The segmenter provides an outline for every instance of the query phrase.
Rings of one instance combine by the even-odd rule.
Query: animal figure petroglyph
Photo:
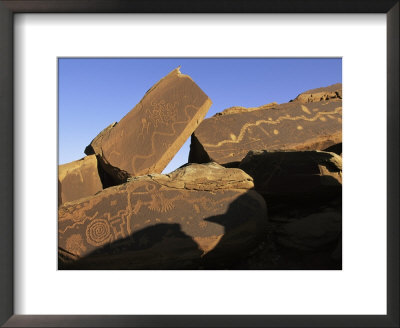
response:
[[[154,225],[179,221],[182,231],[188,234],[199,229],[205,233],[209,230],[220,229],[220,224],[203,221],[208,217],[226,212],[229,206],[238,196],[237,191],[223,191],[219,197],[215,197],[213,192],[200,190],[172,189],[155,181],[133,181],[117,187],[109,194],[106,190],[97,197],[93,197],[80,204],[66,204],[61,210],[62,214],[59,223],[59,246],[76,255],[82,257],[100,247],[108,245],[114,245],[115,241],[124,241],[124,246],[133,243],[139,243],[141,247],[146,247],[147,243],[145,239],[139,241],[134,237],[136,232]],[[187,214],[178,214],[172,210],[179,208],[187,208]],[[151,210],[160,214],[150,214]],[[76,213],[79,213],[80,218],[76,219]],[[78,206],[81,207],[75,211]]]
[[[189,104],[183,108],[184,118],[178,121],[178,115],[177,102],[171,103],[167,103],[163,100],[157,103],[152,103],[152,109],[145,109],[148,118],[143,121],[142,119],[142,128],[139,137],[151,139],[151,146],[147,154],[133,156],[131,160],[131,165],[132,175],[135,176],[140,169],[145,165],[145,160],[146,160],[158,155],[161,151],[155,147],[160,145],[160,138],[155,138],[160,135],[163,139],[163,145],[166,147],[171,144],[167,141],[169,137],[175,137],[178,135],[177,126],[185,126],[190,120],[192,116],[189,112],[194,112],[198,111],[198,107]],[[166,128],[164,131],[156,130],[149,136],[149,132],[153,130],[153,126],[157,128],[160,123]],[[140,160],[141,164],[136,164]],[[144,133],[145,129],[147,133]]]

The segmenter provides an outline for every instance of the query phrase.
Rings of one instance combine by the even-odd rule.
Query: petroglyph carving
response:
[[[151,111],[148,116],[151,117],[154,123],[155,127],[158,127],[158,124],[170,124],[176,121],[177,119],[177,110],[176,112],[177,101],[176,101],[172,103],[168,103],[164,100],[160,100],[159,102],[152,102],[151,105]]]
[[[326,121],[324,115],[336,114],[341,113],[342,107],[336,107],[335,110],[327,112],[318,112],[315,116],[311,117],[306,117],[303,115],[292,117],[287,115],[279,117],[277,119],[272,121],[268,120],[259,120],[254,123],[248,123],[244,125],[241,129],[238,137],[234,137],[230,136],[229,140],[225,140],[221,141],[216,144],[212,144],[206,143],[202,145],[209,147],[219,147],[227,143],[238,143],[242,141],[245,135],[251,127],[260,125],[261,124],[267,124],[276,125],[280,123],[285,120],[291,121],[295,121],[302,120],[311,122],[315,121],[319,119],[322,121]],[[275,135],[279,134],[279,130],[276,129],[273,131]]]
[[[201,229],[203,229],[207,227],[207,222],[203,221],[200,221],[198,224]]]
[[[85,246],[81,235],[79,234],[73,234],[67,239],[66,243],[66,247],[70,252],[79,256],[84,252],[86,251],[86,247]]]
[[[114,220],[110,223],[113,231],[114,237],[114,239],[125,238],[126,236],[125,230],[124,228],[126,224],[124,218],[116,218],[118,219]]]
[[[148,134],[149,132],[150,121],[149,123],[146,119],[147,118],[142,118],[141,123],[142,121],[142,126],[140,136],[145,137],[145,134]]]
[[[176,199],[168,199],[164,194],[160,193],[161,194],[155,194],[151,195],[152,201],[153,202],[147,206],[151,210],[156,211],[161,213],[169,211],[173,209],[174,207],[174,200]]]
[[[110,226],[107,220],[103,219],[96,219],[92,221],[91,221],[87,227],[86,232],[86,239],[88,243],[94,246],[101,246],[110,241],[111,234],[110,227]]]
[[[279,105],[267,110],[262,110],[232,113],[228,115],[216,115],[203,121],[193,134],[189,158],[189,162],[198,163],[209,161],[214,161],[220,164],[226,164],[241,161],[249,150],[271,150],[284,149],[307,150],[322,150],[335,144],[342,143],[341,127],[342,105],[341,97],[330,99],[323,107],[321,102],[310,102],[304,103],[295,101]]]
[[[243,184],[242,182],[251,178],[242,171],[237,169],[228,169],[213,163],[204,165],[194,164],[192,168],[182,168],[168,175],[157,175],[137,177],[122,185],[108,188],[84,202],[69,203],[59,208],[59,247],[83,259],[95,253],[96,260],[111,259],[128,248],[130,256],[137,251],[143,252],[150,247],[160,247],[172,243],[175,247],[187,249],[186,243],[190,240],[197,251],[197,258],[200,254],[199,249],[205,252],[215,247],[224,234],[241,222],[238,218],[231,221],[227,230],[224,230],[224,215],[229,211],[230,205],[239,197],[247,196],[248,189],[244,187],[252,188],[253,184]],[[245,208],[244,214],[237,210],[232,212],[233,217],[245,217],[249,220],[261,221],[265,219],[265,203],[259,195],[257,210],[249,210],[247,204],[252,202],[247,198],[243,201],[238,201],[237,209]],[[212,179],[216,190],[206,190],[186,189],[183,182],[194,181],[193,177],[202,182]],[[171,184],[176,186],[168,187],[165,183],[167,179],[172,179]],[[155,230],[161,238],[151,235]],[[72,220],[74,213],[81,218]],[[217,221],[207,222],[209,216]],[[239,248],[244,246],[238,241]],[[217,189],[225,185],[223,190]],[[202,175],[206,171],[206,176]]]
[[[165,167],[202,120],[211,105],[211,101],[189,76],[179,73],[179,70],[174,70],[153,86],[136,106],[115,126],[101,138],[99,138],[96,147],[90,147],[101,160],[104,170],[119,182],[125,182],[128,176],[139,176],[151,173],[161,173]]]
[[[103,189],[102,183],[98,171],[98,164],[95,154],[90,156],[87,156],[82,159],[65,164],[59,165],[58,180],[59,206],[63,203],[72,201],[89,196],[93,195]]]
[[[306,113],[311,115],[311,113],[307,107],[303,105],[301,105],[301,107],[302,111]]]

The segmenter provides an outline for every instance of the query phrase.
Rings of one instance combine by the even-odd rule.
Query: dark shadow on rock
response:
[[[66,255],[64,250],[59,250],[59,269],[80,270],[105,270],[148,269],[152,270],[163,269],[194,269],[199,266],[200,256],[202,253],[197,244],[186,234],[182,231],[179,224],[159,224],[145,228],[136,232],[129,237],[114,242],[101,247],[84,257],[77,260],[74,257]]]
[[[273,215],[282,211],[289,211],[306,207],[315,208],[333,200],[342,198],[342,188],[341,179],[339,176],[340,169],[330,162],[334,155],[330,153],[314,152],[292,152],[288,151],[276,152],[261,152],[258,154],[253,154],[249,153],[241,163],[239,167],[253,178],[255,190],[261,194],[265,199],[268,206],[269,213]],[[321,168],[327,172],[321,175]]]
[[[119,180],[118,180],[114,178],[104,169],[104,165],[99,155],[96,155],[98,172],[103,188],[104,189],[121,184],[121,183],[125,183],[127,181]]]
[[[62,206],[62,185],[59,179],[58,182],[58,208],[61,204]]]
[[[98,248],[81,259],[59,248],[59,269],[79,270],[106,269],[122,270],[127,269],[161,270],[178,269],[226,269],[241,258],[247,256],[249,251],[262,239],[261,228],[267,220],[264,199],[253,190],[243,194],[230,203],[227,212],[221,215],[213,216],[198,221],[208,223],[208,228],[204,229],[196,224],[185,233],[182,229],[181,223],[161,223],[145,228],[134,233],[129,237]]]
[[[202,144],[201,144],[193,133],[191,136],[190,150],[188,160],[189,163],[207,163],[211,161],[213,161],[212,160],[207,153],[204,148]]]
[[[342,270],[342,262],[341,257],[336,259],[334,258],[333,253],[339,242],[335,241],[324,245],[313,251],[306,251],[292,248],[288,248],[281,246],[277,246],[277,250],[280,255],[278,262],[278,266],[280,270]]]
[[[268,223],[264,233],[263,240],[250,252],[248,257],[241,260],[233,264],[229,269],[238,270],[342,270],[342,247],[341,233],[334,238],[326,238],[326,241],[322,241],[320,236],[315,236],[315,242],[320,243],[309,249],[293,243],[285,246],[279,239],[278,231],[288,222],[288,217],[281,218],[287,220],[284,222],[278,222],[272,217]],[[287,238],[292,238],[295,243],[298,239],[297,232],[292,229],[293,236]],[[313,243],[313,232],[310,232],[310,237],[309,242]],[[305,232],[297,231],[300,235]],[[305,208],[301,210],[307,211]]]
[[[341,155],[342,153],[342,143],[337,143],[339,144],[335,144],[325,149],[323,149],[323,151],[336,153],[337,155]]]
[[[208,234],[202,235],[198,230],[191,233],[184,232],[180,223],[161,223],[145,228],[134,233],[129,237],[101,247],[84,257],[80,258],[59,248],[59,269],[72,270],[194,270],[202,269],[213,270],[341,270],[341,240],[334,240],[310,251],[305,251],[295,247],[287,248],[276,242],[277,238],[276,232],[282,224],[277,221],[268,221],[265,210],[260,205],[260,201],[265,202],[261,196],[252,190],[240,196],[230,203],[226,213],[202,219],[209,224],[216,224],[222,228],[213,229]],[[320,207],[309,208],[299,207],[296,211],[302,215],[320,211]],[[193,237],[198,237],[211,240],[211,248],[205,251],[206,241],[201,242]],[[341,201],[327,205],[339,208]],[[283,215],[294,215],[286,211]],[[216,245],[212,244],[213,240],[217,240]],[[218,231],[222,232],[218,239]]]
[[[236,263],[249,256],[251,250],[259,244],[265,236],[264,234],[267,224],[268,219],[266,209],[261,215],[256,211],[262,211],[260,204],[264,205],[262,196],[256,193],[253,189],[238,198],[230,204],[227,212],[223,215],[209,217],[204,221],[216,223],[224,227],[224,234],[217,245],[209,252],[203,256],[203,265],[205,269],[229,269]],[[249,216],[254,216],[250,220]]]
[[[223,164],[222,165],[223,167],[228,168],[239,168],[241,162],[239,161],[234,161],[236,162],[231,162]]]

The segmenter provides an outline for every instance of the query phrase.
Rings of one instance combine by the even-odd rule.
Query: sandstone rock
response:
[[[96,153],[101,161],[103,168],[119,182],[125,182],[129,176],[139,176],[151,173],[161,173],[186,140],[202,120],[211,105],[211,101],[207,96],[193,81],[188,75],[181,74],[178,67],[153,86],[145,95],[141,101],[117,124],[102,131],[86,149],[87,153]]]
[[[103,189],[102,183],[99,176],[97,159],[95,155],[91,155],[77,161],[61,165],[59,165],[58,174],[58,197],[59,205],[85,197],[92,195]]]
[[[272,208],[277,205],[292,203],[303,206],[308,203],[315,207],[318,201],[330,200],[333,198],[341,196],[342,184],[342,158],[334,153],[318,151],[251,151],[243,160],[238,167],[254,178],[255,190],[264,196],[269,207]]]
[[[239,169],[226,169],[218,164],[213,162],[205,164],[187,164],[176,170],[175,171],[165,175],[159,174],[153,174],[142,177],[134,177],[127,180],[130,181],[134,181],[138,180],[143,181],[156,181],[168,187],[174,188],[194,190],[209,191],[232,189],[252,189],[254,186],[253,179],[243,171]]]
[[[101,147],[104,138],[106,140],[110,133],[112,128],[114,128],[117,124],[117,122],[114,122],[104,129],[92,140],[90,144],[86,147],[84,152],[86,155],[99,154],[102,152]]]
[[[317,102],[324,101],[332,99],[342,99],[342,83],[338,83],[327,87],[323,87],[306,91],[306,92],[300,94],[292,101],[297,102],[304,103]]]
[[[338,242],[342,230],[342,218],[341,213],[332,211],[332,212],[315,213],[303,218],[293,220],[289,223],[283,225],[276,231],[277,239],[276,239],[278,243],[286,247],[309,251],[315,250],[319,250],[326,245],[334,242]]]
[[[214,161],[220,164],[224,164],[242,160],[249,150],[322,150],[342,142],[342,105],[340,97],[326,101],[314,102],[303,104],[297,101],[279,105],[271,108],[215,116],[203,121],[192,135],[189,162],[203,163],[209,161]]]
[[[252,107],[248,108],[240,106],[236,106],[225,109],[224,111],[216,114],[213,116],[218,116],[232,114],[245,112],[249,112],[257,110],[266,109],[276,108],[279,105],[275,102],[274,102],[258,107]]]
[[[60,268],[95,269],[173,269],[198,268],[198,264],[213,263],[211,267],[220,265],[238,258],[257,243],[261,229],[266,220],[266,207],[263,198],[255,191],[249,190],[253,185],[251,177],[238,169],[226,169],[214,163],[187,165],[167,175],[154,174],[130,179],[127,183],[106,189],[96,195],[59,207],[59,263]]]

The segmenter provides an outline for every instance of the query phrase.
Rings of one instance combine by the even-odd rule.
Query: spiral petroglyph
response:
[[[87,226],[86,233],[87,242],[92,245],[95,246],[99,246],[103,245],[110,240],[111,235],[111,231],[110,226],[107,220],[103,219],[95,219]]]

